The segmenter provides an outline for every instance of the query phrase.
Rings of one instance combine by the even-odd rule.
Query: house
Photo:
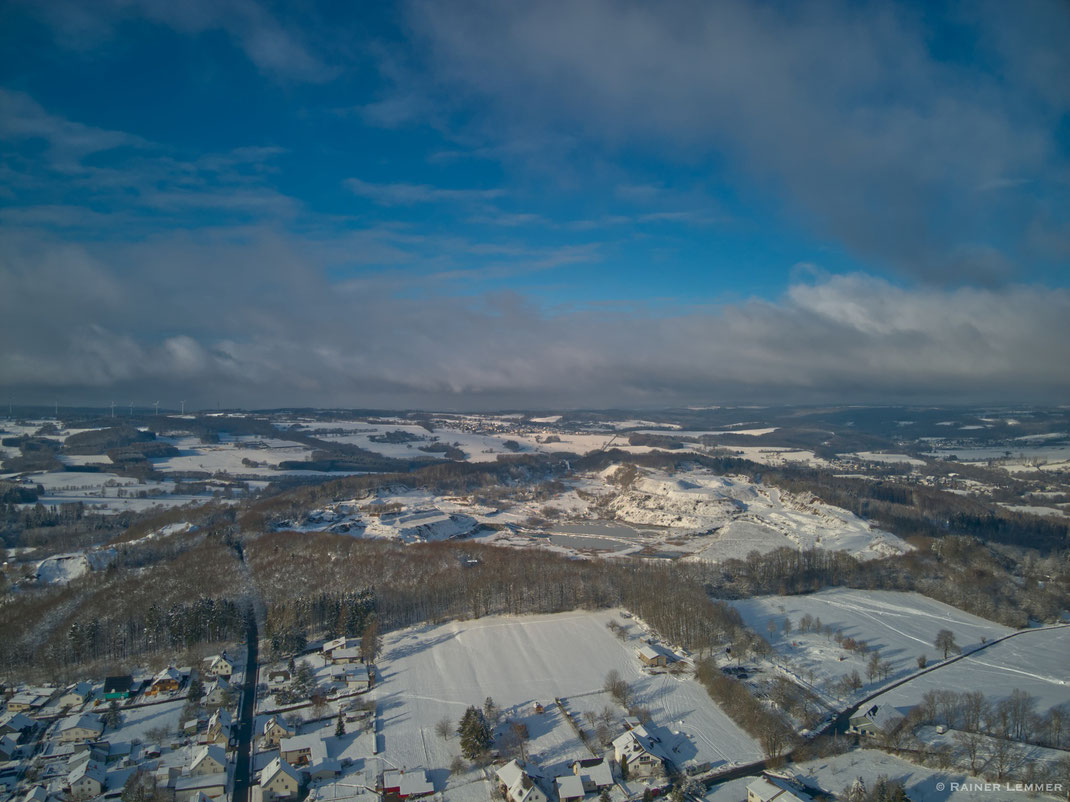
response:
[[[596,793],[605,788],[613,787],[614,783],[610,762],[606,758],[602,757],[574,761],[572,765],[573,776],[580,778],[585,793]]]
[[[208,722],[207,733],[207,741],[212,744],[220,744],[225,747],[230,743],[233,733],[233,718],[231,713],[224,708],[220,708],[213,713]]]
[[[278,749],[282,740],[291,738],[296,734],[296,730],[286,722],[286,720],[280,716],[273,716],[264,723],[260,738],[260,750]]]
[[[349,664],[361,662],[361,651],[359,646],[353,646],[349,647],[335,649],[330,653],[329,658],[333,663],[342,664]]]
[[[226,679],[230,679],[236,669],[236,663],[225,651],[221,654],[208,659],[209,665],[206,671],[210,675]]]
[[[390,770],[384,772],[382,776],[382,792],[384,797],[391,797],[399,799],[415,798],[424,796],[434,793],[434,788],[427,776],[426,771],[419,769],[414,769],[406,771]]]
[[[100,717],[92,713],[86,713],[79,715],[72,715],[62,720],[57,728],[60,743],[71,743],[83,741],[95,741],[104,733],[104,723]]]
[[[233,700],[235,693],[235,688],[223,677],[221,676],[216,679],[205,686],[204,691],[204,696],[206,704],[210,706],[218,706],[223,705],[229,700]]]
[[[343,636],[325,642],[320,650],[324,655],[328,655],[336,649],[345,648],[350,644],[350,639],[344,636]]]
[[[8,712],[0,716],[0,736],[6,735],[10,735],[17,740],[23,735],[33,730],[37,724],[36,720],[20,712]]]
[[[584,799],[586,793],[583,787],[582,780],[577,776],[573,774],[567,774],[555,778],[555,785],[559,802],[578,802]]]
[[[7,761],[15,759],[19,748],[15,739],[10,735],[6,734],[0,737],[0,761]]]
[[[343,679],[346,684],[348,690],[352,691],[365,690],[371,689],[374,685],[375,678],[374,667],[360,663],[351,665],[347,665],[343,674]]]
[[[57,705],[60,707],[74,707],[83,705],[88,701],[93,691],[93,687],[91,683],[87,682],[80,682],[70,686],[57,698]]]
[[[352,638],[341,637],[332,640],[325,643],[321,651],[326,659],[335,662],[351,662],[351,658],[355,655],[359,660],[359,640]]]
[[[7,712],[29,712],[37,709],[44,705],[48,698],[32,692],[23,692],[14,695],[8,701],[6,706]]]
[[[105,701],[129,699],[133,694],[133,678],[129,675],[116,676],[106,677],[104,685],[103,694]]]
[[[93,761],[84,761],[69,773],[67,782],[72,796],[76,798],[88,798],[98,796],[103,793],[106,786],[106,778],[103,769]]]
[[[649,734],[644,726],[640,725],[624,732],[613,741],[614,757],[621,766],[632,777],[654,777],[665,773],[664,761],[658,751],[659,739]]]
[[[194,757],[190,767],[189,774],[193,776],[225,773],[228,763],[225,752],[219,745],[208,745],[201,748]]]
[[[316,732],[281,739],[279,747],[281,757],[294,767],[315,766],[323,762],[327,759],[326,745],[321,735]]]
[[[812,797],[803,793],[794,790],[782,779],[775,777],[764,776],[750,783],[747,787],[747,802],[770,802],[774,800],[778,802],[812,802]]]
[[[219,800],[225,798],[228,779],[226,772],[217,774],[189,775],[178,777],[174,782],[175,802],[193,802],[203,796],[211,800]]]
[[[184,680],[184,676],[177,669],[169,666],[158,673],[153,679],[149,688],[146,692],[146,696],[155,696],[161,693],[172,693],[179,690]]]
[[[524,766],[514,759],[497,770],[496,773],[501,789],[509,802],[548,802],[548,797],[533,777]]]
[[[665,667],[670,662],[676,660],[662,650],[656,648],[650,644],[646,644],[639,649],[637,654],[641,662],[648,667]]]
[[[895,730],[902,718],[896,709],[889,705],[873,705],[864,710],[861,710],[850,718],[848,732],[869,737],[889,735]]]
[[[259,784],[263,802],[272,802],[285,799],[295,799],[299,792],[301,782],[298,772],[278,755],[261,771]]]

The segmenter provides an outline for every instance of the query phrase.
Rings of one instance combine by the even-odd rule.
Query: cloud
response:
[[[501,197],[505,194],[503,189],[450,189],[421,184],[393,183],[372,183],[356,178],[350,178],[345,181],[345,186],[356,195],[370,199],[382,205],[409,205],[429,203],[448,203],[485,201]]]
[[[124,132],[103,129],[68,120],[49,113],[30,96],[20,92],[0,88],[0,140],[12,141],[29,140],[41,140],[47,143],[53,166],[65,170],[77,169],[81,159],[89,155],[122,147],[143,147],[148,144],[139,137]]]
[[[0,237],[0,338],[7,344],[0,358],[0,382],[21,399],[60,397],[69,403],[89,403],[115,396],[145,399],[176,393],[190,401],[251,406],[310,405],[458,407],[820,401],[1057,401],[1070,392],[1070,378],[1060,366],[1070,363],[1070,291],[1034,287],[911,289],[863,274],[798,280],[780,299],[700,307],[633,304],[627,309],[595,307],[546,312],[516,293],[461,297],[430,292],[415,296],[398,294],[399,285],[328,282],[310,244],[262,229],[229,246],[177,235],[129,245],[66,245],[24,235]]]
[[[117,27],[125,21],[139,19],[164,25],[184,34],[195,35],[218,30],[230,37],[252,63],[264,72],[281,79],[314,82],[326,81],[335,75],[335,70],[324,63],[303,36],[297,23],[306,19],[304,14],[296,20],[282,21],[256,0],[187,0],[178,3],[167,0],[101,0],[93,4],[91,12],[79,0],[53,0],[47,3],[27,2],[26,6],[52,25],[60,44],[78,50],[97,46],[112,35]]]
[[[465,115],[481,120],[487,140],[528,140],[565,131],[609,153],[651,152],[685,164],[710,159],[719,166],[709,179],[765,189],[822,236],[836,238],[864,260],[936,283],[971,281],[975,267],[961,252],[984,244],[1012,259],[1029,250],[1019,212],[1038,202],[1028,185],[1067,167],[1070,156],[1054,135],[1070,101],[1060,79],[1068,58],[1056,31],[1068,27],[1065,5],[1040,2],[1023,9],[992,3],[941,16],[898,5],[838,2],[782,6],[741,2],[647,4],[610,0],[566,4],[473,2],[463,8],[413,0],[408,17],[434,86]],[[933,25],[943,26],[966,43],[961,52],[935,50]],[[977,268],[984,281],[992,281],[992,259]],[[976,192],[984,186],[1004,186],[1004,192]],[[964,55],[976,45],[977,59]]]

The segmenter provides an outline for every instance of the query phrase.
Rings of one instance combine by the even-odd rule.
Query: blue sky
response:
[[[180,391],[239,405],[310,404],[433,406],[660,404],[779,400],[1055,400],[1070,387],[1068,334],[1070,235],[1070,12],[1064,4],[664,3],[269,4],[248,0],[103,0],[99,2],[7,2],[0,13],[0,328],[0,384],[29,402],[60,396],[69,404]]]

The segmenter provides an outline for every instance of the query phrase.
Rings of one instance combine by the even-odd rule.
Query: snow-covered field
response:
[[[1014,630],[969,614],[916,593],[833,589],[809,595],[760,597],[729,602],[739,611],[747,625],[766,637],[790,672],[824,690],[844,676],[856,670],[869,689],[917,670],[916,657],[924,654],[931,664],[944,656],[934,646],[936,634],[943,629],[951,629],[960,648],[968,650],[980,644],[982,638],[992,640]],[[865,641],[870,647],[879,649],[881,659],[891,663],[891,670],[886,680],[868,682],[867,670],[868,657],[841,647],[831,635],[815,632],[799,632],[799,623],[805,614],[849,638]],[[956,670],[951,667],[929,674],[937,683],[941,674]],[[783,631],[785,618],[791,622],[791,632]],[[973,682],[964,675],[958,680]]]
[[[221,443],[204,444],[196,437],[160,437],[161,441],[174,445],[181,452],[178,456],[151,460],[155,469],[165,472],[225,472],[236,475],[275,475],[277,466],[282,461],[308,459],[312,450],[293,442],[281,439],[244,437],[236,438],[223,438]],[[257,464],[251,465],[242,460]]]
[[[448,718],[454,728],[468,705],[480,706],[489,695],[503,711],[503,716],[526,723],[530,734],[528,754],[537,765],[552,772],[566,770],[569,761],[592,756],[553,702],[561,697],[569,711],[583,719],[584,711],[601,712],[611,701],[602,689],[607,672],[616,669],[635,691],[635,705],[650,708],[655,731],[662,736],[675,761],[743,762],[761,758],[760,747],[713,704],[703,688],[692,679],[643,672],[635,652],[641,644],[638,625],[613,611],[532,616],[496,617],[409,629],[387,635],[377,665],[382,679],[373,692],[379,701],[384,755],[393,765],[431,768],[448,766],[458,751],[456,735],[445,740],[435,734],[435,723]],[[622,643],[605,626],[611,619],[630,626],[632,638]],[[545,705],[545,713],[534,713],[535,702]],[[614,706],[619,716],[626,715],[622,708]]]
[[[949,666],[926,674],[883,695],[876,700],[879,705],[882,700],[899,708],[907,708],[917,703],[927,691],[937,689],[956,690],[979,690],[992,699],[1005,698],[1013,689],[1020,689],[1037,698],[1037,712],[1041,713],[1056,705],[1070,702],[1070,628],[1060,628],[1026,633],[990,646],[974,656],[969,656]],[[958,633],[961,629],[956,625],[948,626]]]
[[[792,765],[790,770],[798,777],[824,789],[838,794],[851,787],[860,776],[864,779],[868,788],[872,789],[878,776],[883,775],[903,783],[908,796],[914,802],[1025,802],[1038,798],[1024,790],[1015,790],[1010,787],[984,787],[984,781],[957,770],[930,769],[875,750],[857,750],[841,755],[813,760]],[[747,798],[746,786],[755,778],[745,778],[716,786],[703,798],[709,802],[738,802]],[[1067,794],[1064,788],[1061,792],[1039,797],[1065,799]]]

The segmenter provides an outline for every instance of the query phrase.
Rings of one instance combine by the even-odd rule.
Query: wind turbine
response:
[[[115,416],[115,412],[116,402],[113,400],[111,403],[111,417],[114,418]]]
[[[184,401],[180,401],[181,414],[184,415],[184,407],[185,403]]]
[[[134,402],[131,400],[129,404],[129,412],[131,418],[133,415],[133,410]]]
[[[160,403],[159,401],[156,401],[154,405],[155,407],[155,415],[159,416],[158,415],[159,407]]]

